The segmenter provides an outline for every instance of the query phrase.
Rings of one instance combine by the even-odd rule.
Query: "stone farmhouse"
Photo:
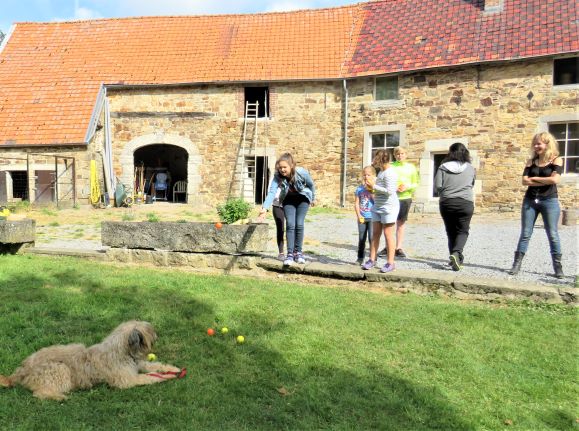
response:
[[[566,164],[559,193],[564,207],[576,207],[579,164],[578,64],[579,18],[575,0],[375,0],[334,8],[275,13],[236,15],[153,17],[14,24],[0,47],[0,202],[27,199],[37,203],[69,200],[86,201],[91,193],[91,161],[96,161],[100,191],[112,194],[117,181],[137,191],[156,195],[157,199],[186,199],[189,204],[215,205],[234,195],[260,204],[278,155],[291,151],[299,164],[310,170],[318,188],[318,205],[351,206],[362,167],[370,163],[373,153],[380,148],[407,147],[410,160],[418,165],[422,180],[415,198],[416,210],[436,210],[438,200],[433,190],[433,176],[450,143],[462,142],[470,149],[477,172],[476,201],[479,211],[517,211],[524,194],[520,179],[532,137],[537,131],[550,130],[557,138]],[[169,176],[169,191],[160,194],[151,187],[160,171]],[[182,196],[172,192],[177,182],[184,186]]]

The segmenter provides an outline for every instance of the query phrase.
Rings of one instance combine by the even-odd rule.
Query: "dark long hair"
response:
[[[459,142],[452,144],[449,148],[448,154],[446,156],[443,161],[443,163],[451,161],[457,161],[461,163],[471,163],[471,157],[469,152],[465,145]]]

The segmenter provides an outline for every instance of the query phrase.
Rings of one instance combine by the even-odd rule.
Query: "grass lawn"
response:
[[[577,381],[578,328],[576,311],[567,307],[517,304],[499,306],[438,298],[365,291],[353,288],[288,283],[282,280],[197,275],[185,272],[109,265],[73,259],[26,256],[0,256],[0,374],[10,374],[27,355],[47,345],[80,342],[88,345],[98,342],[122,321],[136,318],[152,322],[160,337],[155,350],[159,360],[189,369],[187,378],[122,391],[99,385],[91,390],[75,392],[63,403],[36,400],[24,388],[0,389],[0,428],[12,430],[390,430],[551,430],[577,429],[579,391]],[[227,336],[207,337],[206,328],[226,326],[231,330]],[[247,343],[235,345],[234,336],[244,334]]]

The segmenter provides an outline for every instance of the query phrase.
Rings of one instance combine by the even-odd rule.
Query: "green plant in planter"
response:
[[[228,224],[234,223],[239,220],[247,218],[252,208],[252,205],[241,198],[232,198],[234,199],[229,199],[222,205],[217,205],[217,212],[222,221]]]

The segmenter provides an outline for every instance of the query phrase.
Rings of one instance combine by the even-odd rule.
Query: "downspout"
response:
[[[342,187],[340,201],[340,206],[345,208],[346,201],[347,179],[347,164],[348,132],[348,93],[347,82],[345,78],[343,81],[344,109],[343,107],[343,149],[342,172]]]

